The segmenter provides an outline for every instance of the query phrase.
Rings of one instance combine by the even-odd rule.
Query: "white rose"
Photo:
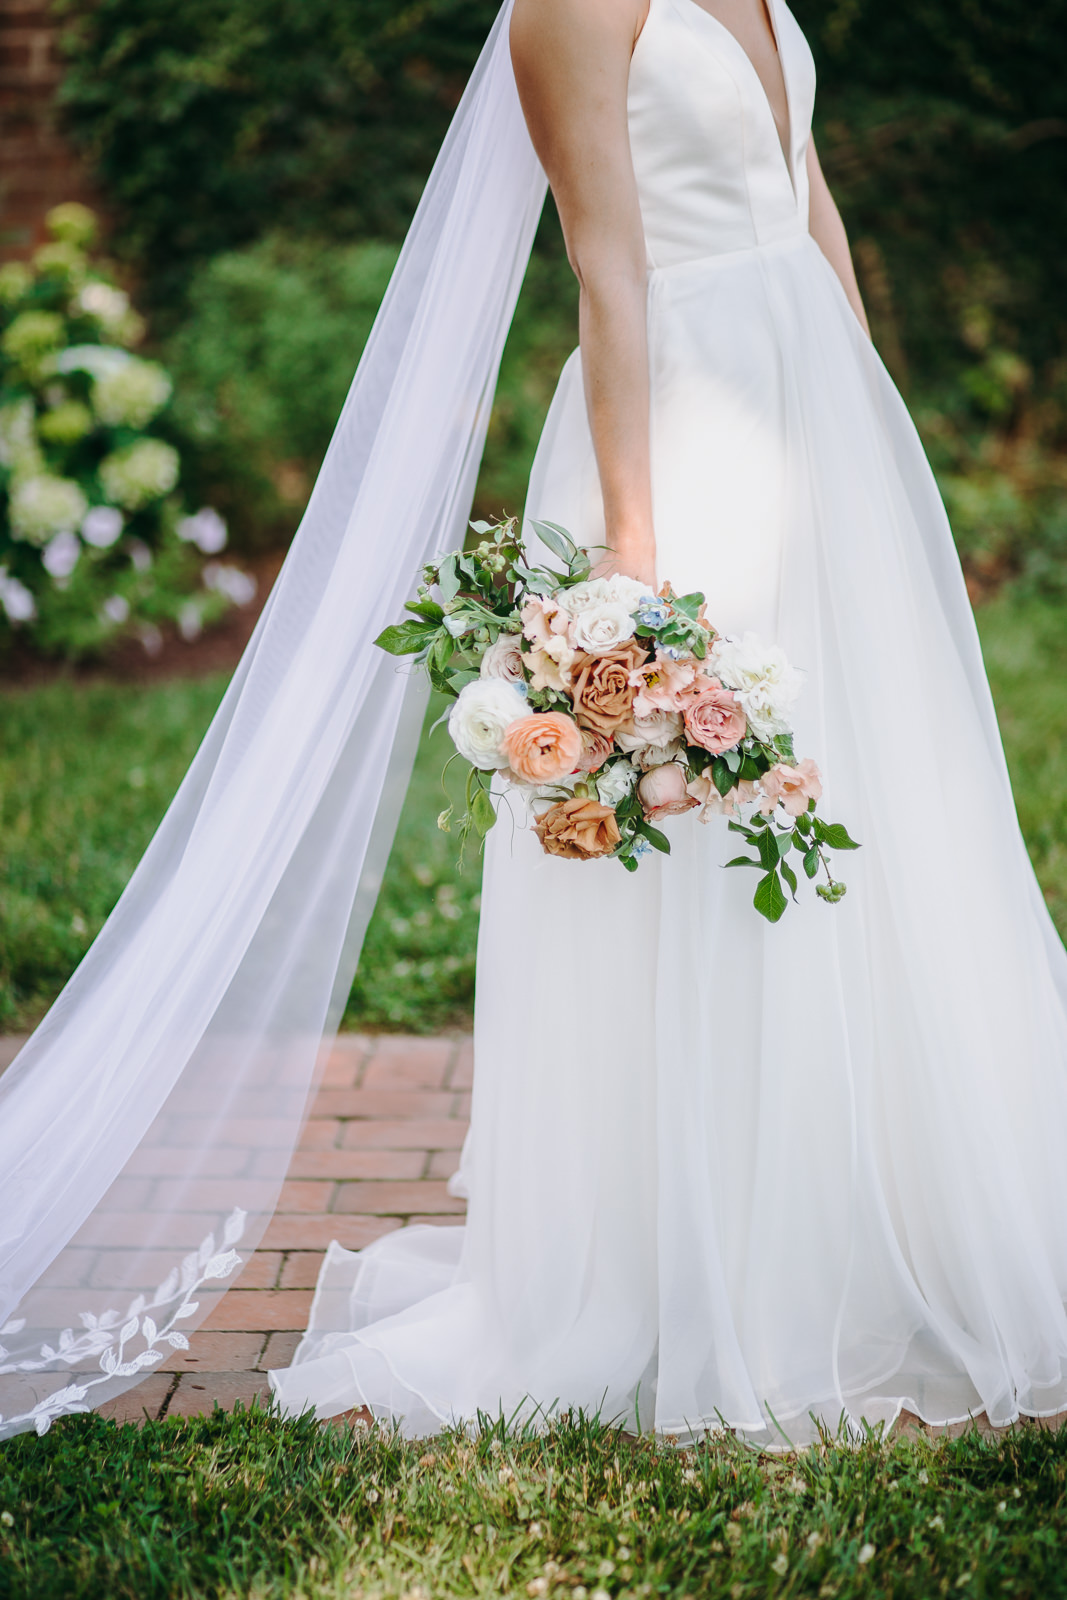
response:
[[[614,739],[621,749],[630,752],[641,750],[647,746],[664,748],[681,738],[684,731],[684,723],[681,714],[663,709],[656,709],[646,715],[632,718],[615,730]]]
[[[519,636],[503,632],[486,650],[481,659],[480,674],[483,679],[500,679],[514,684],[524,680],[523,660]]]
[[[468,684],[462,689],[449,715],[448,722],[449,732],[459,753],[479,770],[501,769],[509,763],[502,749],[503,733],[512,722],[532,714],[524,697],[513,684],[499,678],[484,678]]]
[[[596,778],[597,793],[602,804],[614,807],[632,791],[640,775],[629,759],[610,762]]]
[[[584,610],[600,604],[608,598],[606,581],[602,579],[590,579],[559,592],[553,597],[559,609],[572,618],[576,618]]]
[[[725,686],[736,692],[752,731],[759,739],[769,739],[790,730],[789,713],[803,686],[803,677],[790,663],[780,647],[765,644],[754,633],[746,633],[740,640],[723,638],[716,640],[709,654],[709,668]]]
[[[657,766],[669,764],[684,755],[685,747],[685,739],[679,738],[665,745],[646,744],[632,754],[631,760],[645,772]]]
[[[635,624],[626,606],[619,602],[603,601],[582,609],[573,621],[573,642],[578,649],[593,655],[606,653],[634,636]]]
[[[613,602],[623,604],[629,613],[636,611],[641,603],[654,601],[656,597],[646,584],[622,574],[616,574],[605,580],[606,597]]]

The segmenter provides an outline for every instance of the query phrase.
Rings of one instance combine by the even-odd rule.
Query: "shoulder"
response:
[[[622,55],[628,60],[647,15],[650,0],[515,0],[511,24],[511,49],[517,67],[542,61],[547,57],[578,57],[594,63],[603,60],[605,51],[611,56]]]

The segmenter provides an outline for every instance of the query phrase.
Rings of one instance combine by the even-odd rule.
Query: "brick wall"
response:
[[[42,240],[44,215],[53,204],[72,199],[97,204],[93,188],[71,145],[62,137],[55,96],[62,75],[55,23],[48,0],[0,0],[0,260],[26,256]]]

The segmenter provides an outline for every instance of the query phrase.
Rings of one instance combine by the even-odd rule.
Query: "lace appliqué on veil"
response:
[[[84,1401],[92,1388],[116,1378],[132,1377],[164,1360],[168,1349],[189,1349],[189,1339],[176,1325],[196,1315],[200,1304],[193,1296],[205,1283],[227,1279],[243,1259],[234,1247],[243,1235],[248,1213],[236,1207],[225,1223],[220,1246],[212,1232],[172,1270],[154,1292],[150,1301],[142,1293],[131,1302],[125,1315],[110,1309],[99,1316],[85,1311],[78,1316],[84,1331],[78,1335],[71,1327],[60,1332],[57,1349],[43,1343],[35,1357],[10,1361],[11,1352],[0,1342],[0,1373],[42,1371],[55,1363],[70,1366],[99,1354],[100,1376],[60,1388],[20,1415],[0,1419],[0,1427],[32,1424],[42,1436],[59,1415],[89,1412],[93,1407]],[[14,1319],[0,1329],[0,1339],[19,1334],[25,1326],[25,1319]],[[142,1346],[131,1354],[128,1346],[136,1339]]]

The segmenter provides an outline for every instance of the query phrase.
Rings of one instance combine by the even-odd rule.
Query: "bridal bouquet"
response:
[[[457,551],[426,567],[410,619],[386,629],[375,642],[390,654],[417,656],[435,688],[455,701],[446,719],[458,755],[469,763],[465,811],[458,824],[463,844],[473,830],[482,838],[497,820],[491,792],[494,776],[530,797],[540,844],[551,855],[582,860],[613,856],[631,871],[650,849],[670,853],[670,842],[656,824],[668,816],[694,811],[702,822],[722,816],[752,851],[726,863],[760,870],[753,905],[771,923],[780,919],[799,882],[788,856],[795,850],[807,879],[825,873],[815,892],[833,904],[846,892],[830,871],[828,851],[858,848],[842,825],[824,821],[815,811],[823,788],[813,760],[795,760],[789,716],[802,681],[780,650],[747,633],[740,639],[719,636],[706,618],[703,594],[677,595],[665,584],[658,595],[629,577],[592,578],[590,556],[556,523],[532,524],[563,570],[532,564],[514,518],[496,524],[472,523],[482,541],[471,551]],[[452,807],[438,819],[442,829],[451,827]]]

